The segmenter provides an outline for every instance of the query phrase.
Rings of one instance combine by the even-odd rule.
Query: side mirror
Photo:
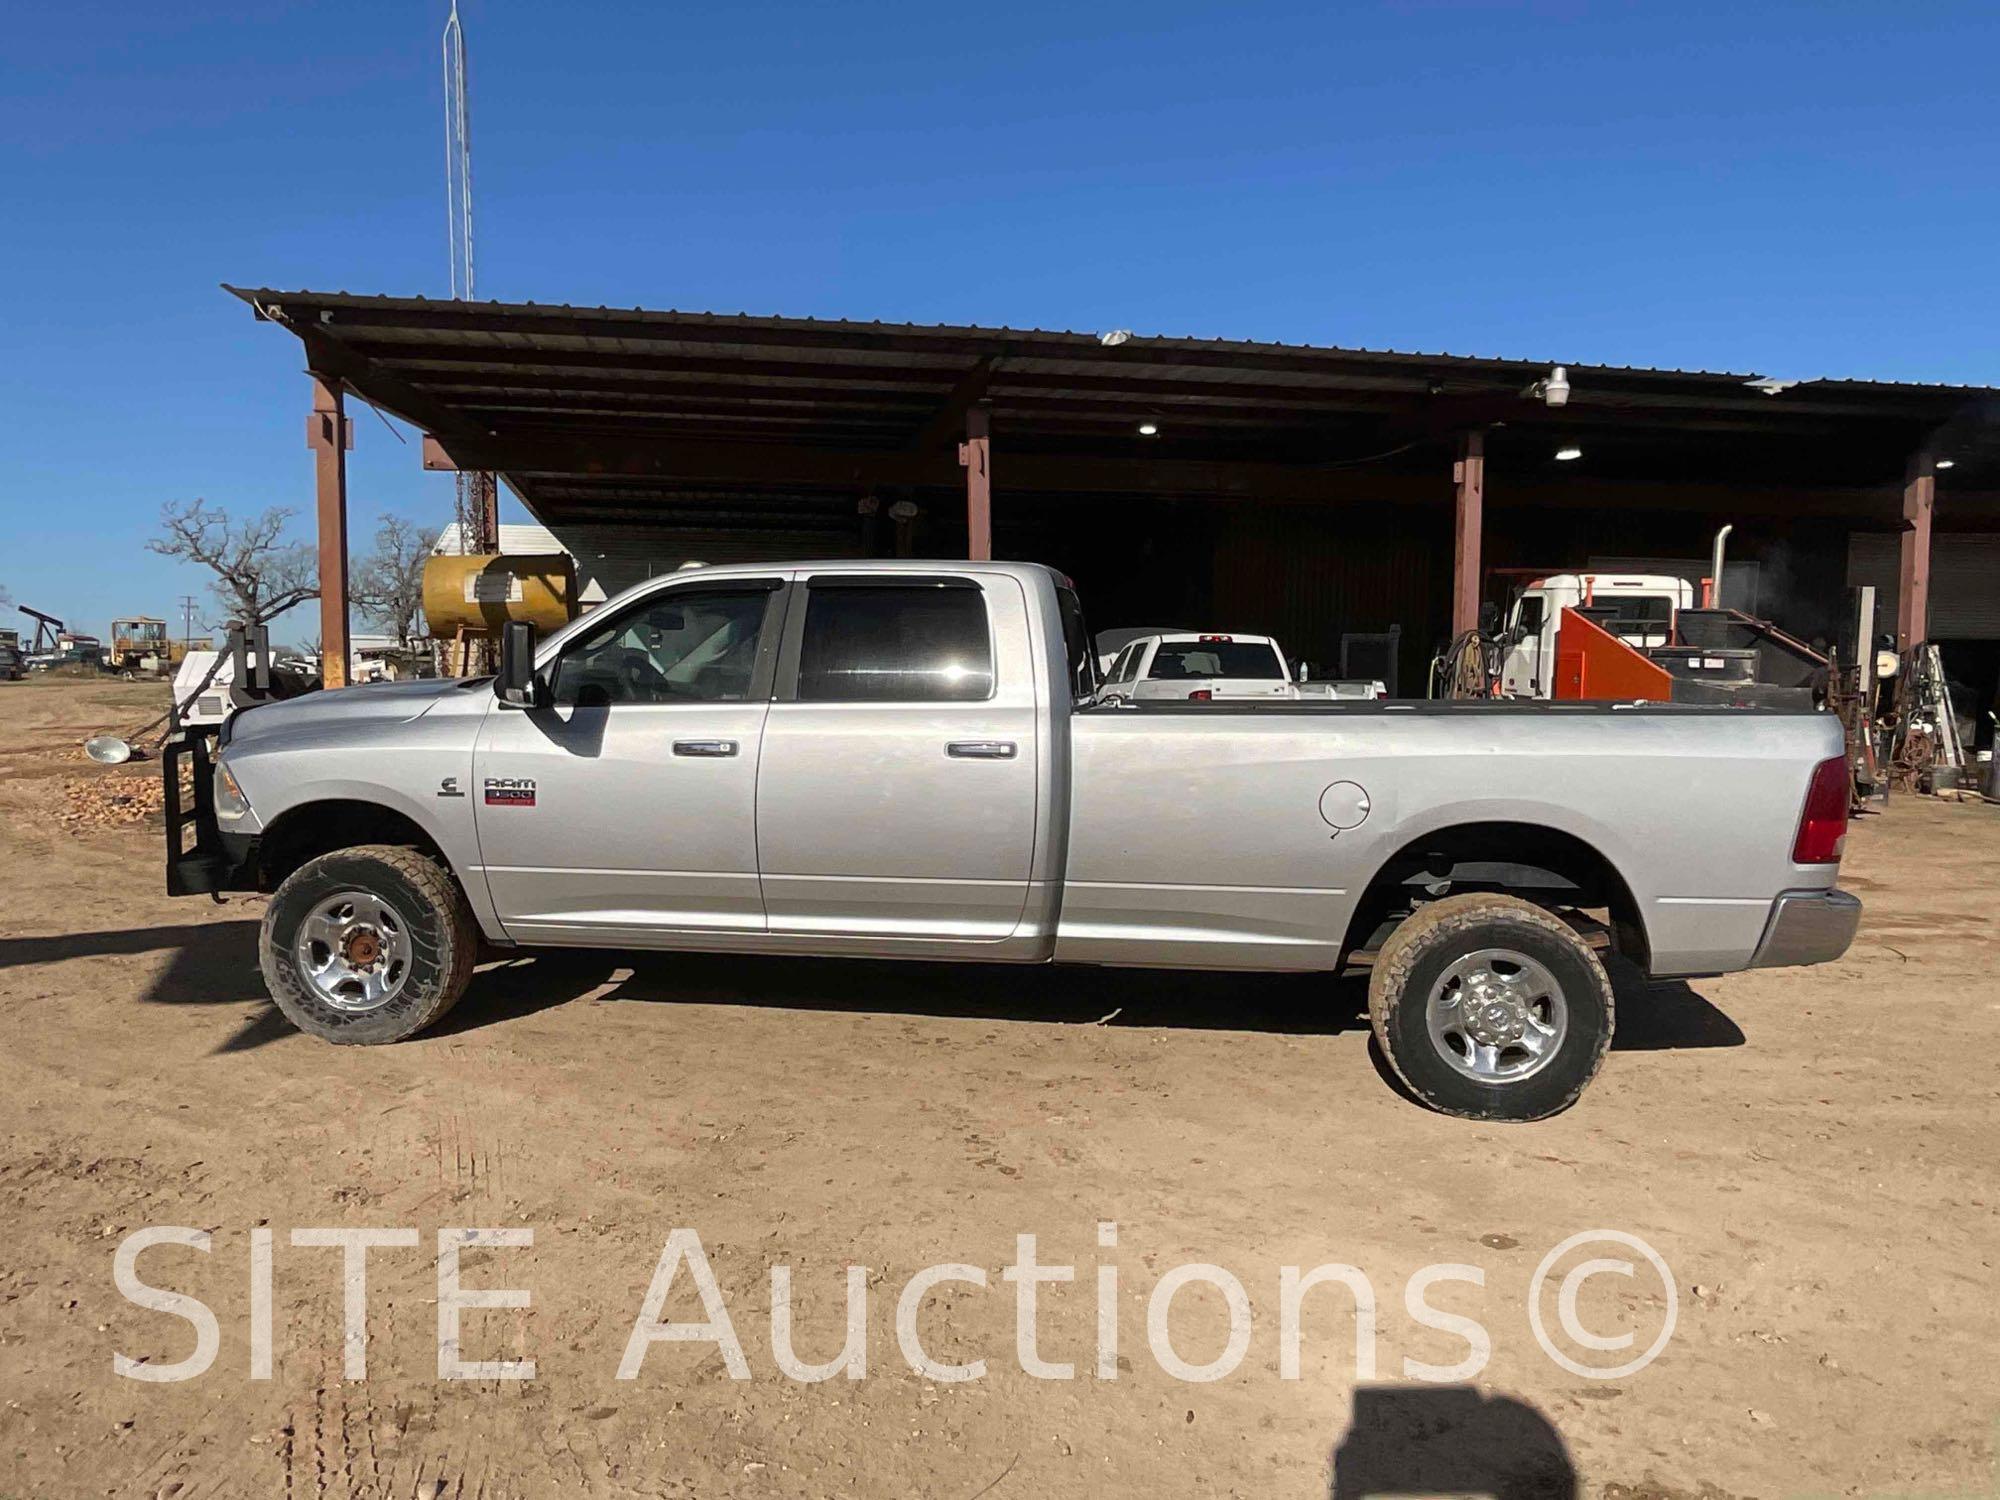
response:
[[[537,633],[533,623],[526,621],[508,621],[502,627],[500,671],[495,684],[496,695],[503,704],[523,708],[535,707],[535,680],[534,676]]]
[[[1477,617],[1477,625],[1480,634],[1490,637],[1498,633],[1501,622],[1501,613],[1498,605],[1490,600],[1480,604]]]

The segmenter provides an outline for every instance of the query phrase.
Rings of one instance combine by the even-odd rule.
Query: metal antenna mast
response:
[[[450,289],[453,300],[472,300],[475,288],[474,273],[471,150],[466,45],[456,0],[452,2],[441,40],[445,111],[445,178]],[[499,550],[497,484],[494,474],[459,471],[456,477],[456,516],[461,551],[468,554]]]
[[[446,195],[451,298],[471,300],[474,294],[470,132],[465,40],[456,1],[452,0],[451,10],[442,35],[442,52],[445,107]]]

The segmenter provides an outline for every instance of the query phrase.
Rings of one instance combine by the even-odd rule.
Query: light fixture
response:
[[[1558,449],[1554,455],[1556,461],[1564,462],[1573,461],[1581,458],[1582,450],[1578,447],[1571,446]]]
[[[1947,458],[1943,458],[1935,461],[1934,468],[1938,470],[1946,470],[1955,467],[1955,460]]]
[[[1530,383],[1521,393],[1525,398],[1542,400],[1548,407],[1561,407],[1567,403],[1571,390],[1566,367],[1558,365],[1552,367],[1548,376]]]
[[[1155,422],[1149,420],[1138,423],[1137,433],[1142,436],[1152,437],[1158,434],[1159,428]]]

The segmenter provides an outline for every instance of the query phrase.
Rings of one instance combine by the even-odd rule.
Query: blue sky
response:
[[[1211,335],[1764,372],[2000,384],[2000,306],[1993,295],[2000,125],[1991,83],[2000,12],[1990,4],[1311,5],[537,4],[463,0],[472,64],[479,292],[493,298]],[[217,289],[219,281],[439,296],[446,290],[438,34],[444,3],[80,4],[14,8],[0,83],[0,587],[97,631],[118,611],[168,614],[203,578],[142,550],[164,500],[198,497],[238,510],[311,505],[297,344]],[[363,409],[351,474],[357,552],[383,512],[446,519],[451,486]]]

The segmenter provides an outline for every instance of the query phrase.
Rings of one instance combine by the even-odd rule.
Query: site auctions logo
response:
[[[1545,1255],[1526,1288],[1527,1321],[1545,1355],[1567,1372],[1589,1379],[1622,1379],[1637,1373],[1663,1353],[1675,1330],[1679,1301],[1667,1262],[1642,1239],[1621,1230],[1593,1230],[1570,1236]],[[1180,1382],[1205,1383],[1224,1379],[1241,1367],[1252,1345],[1257,1313],[1244,1279],[1212,1262],[1175,1265],[1159,1277],[1146,1297],[1146,1348],[1161,1371]],[[712,1344],[732,1380],[752,1380],[753,1369],[697,1231],[679,1226],[666,1238],[615,1369],[618,1380],[637,1380],[655,1343]],[[461,1251],[533,1249],[532,1227],[446,1227],[435,1230],[438,1380],[534,1380],[535,1359],[469,1360],[461,1356],[461,1328],[467,1313],[532,1306],[530,1290],[463,1285]],[[214,1248],[210,1232],[183,1226],[150,1226],[127,1235],[114,1254],[113,1279],[119,1293],[138,1307],[180,1319],[195,1331],[193,1352],[170,1363],[117,1351],[114,1373],[137,1381],[175,1383],[205,1376],[221,1353],[221,1328],[213,1309],[197,1297],[143,1281],[138,1258],[153,1247],[177,1246],[207,1254]],[[1275,1287],[1280,1379],[1301,1379],[1307,1294],[1337,1286],[1353,1319],[1353,1379],[1378,1379],[1377,1337],[1381,1303],[1373,1280],[1357,1265],[1328,1261],[1311,1267],[1280,1266]],[[1425,1265],[1404,1281],[1400,1301],[1410,1323],[1462,1346],[1462,1355],[1445,1364],[1402,1358],[1403,1378],[1444,1384],[1472,1381],[1487,1367],[1495,1345],[1485,1323],[1439,1303],[1454,1285],[1486,1288],[1485,1269],[1453,1262]],[[804,1383],[866,1377],[869,1358],[869,1268],[847,1265],[844,1342],[833,1358],[815,1363],[799,1358],[793,1337],[791,1266],[769,1267],[771,1363],[787,1379]],[[343,1364],[346,1379],[367,1378],[367,1270],[370,1251],[413,1250],[425,1237],[415,1228],[299,1227],[289,1231],[291,1248],[340,1250],[344,1309]],[[991,1290],[986,1268],[954,1261],[926,1266],[908,1278],[894,1300],[894,1345],[908,1368],[930,1381],[948,1384],[978,1380],[988,1372],[987,1357],[945,1361],[930,1351],[919,1328],[920,1314],[943,1286]],[[1077,1266],[1041,1262],[1035,1234],[1018,1234],[1014,1261],[998,1273],[1013,1288],[1015,1361],[1033,1379],[1077,1379],[1076,1361],[1045,1358],[1041,1341],[1040,1288],[1077,1281]],[[260,1226],[248,1231],[249,1379],[272,1379],[276,1231]],[[1222,1347],[1211,1359],[1190,1360],[1176,1342],[1172,1319],[1177,1298],[1193,1288],[1206,1288],[1227,1313]],[[1095,1267],[1095,1379],[1120,1378],[1119,1265]],[[1585,1288],[1602,1277],[1624,1297],[1599,1298],[1595,1311],[1603,1324],[1608,1300],[1620,1302],[1618,1327],[1587,1326],[1578,1305]],[[666,1308],[684,1284],[701,1306],[698,1320],[669,1320]],[[1097,1224],[1099,1248],[1118,1246],[1117,1224]],[[1542,1308],[1552,1288],[1557,1339]],[[1630,1356],[1644,1330],[1654,1333],[1641,1354]]]

